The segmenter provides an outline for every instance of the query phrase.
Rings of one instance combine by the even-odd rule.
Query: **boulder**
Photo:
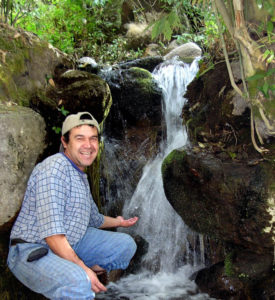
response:
[[[158,65],[164,61],[163,57],[156,55],[158,56],[150,56],[134,60],[126,62],[119,63],[118,66],[121,69],[129,69],[133,67],[136,67],[144,69],[150,71],[148,72],[153,72],[153,71],[157,66]]]
[[[272,186],[275,179],[272,166],[267,162],[260,162],[255,165],[251,165],[246,162],[223,161],[208,153],[197,153],[188,149],[176,149],[167,156],[163,163],[162,168],[165,193],[169,201],[188,226],[197,232],[202,233],[215,239],[219,239],[246,249],[254,253],[273,253],[274,237],[274,206],[275,192]]]
[[[152,42],[151,32],[152,30],[148,25],[146,22],[142,23],[136,23],[130,22],[132,23],[125,24],[124,27],[127,31],[126,35],[127,41],[127,46],[130,50],[130,48],[137,50],[146,45]]]
[[[155,127],[154,132],[159,130],[161,125],[161,102],[162,92],[150,72],[142,68],[136,67],[130,67],[132,68],[114,70],[108,74],[108,75],[105,79],[109,85],[113,96],[113,105],[105,124],[106,132],[109,132],[109,136],[121,138],[126,132],[126,128],[129,134],[131,129],[139,127],[141,130],[140,134],[144,136],[140,140],[136,136],[135,138],[138,145],[143,141],[146,134],[148,137],[147,129],[150,130]]]
[[[28,106],[31,96],[39,91],[43,91],[48,84],[56,69],[65,69],[72,66],[72,61],[69,56],[55,48],[48,43],[39,39],[35,34],[11,27],[6,24],[0,23],[0,102],[8,102],[10,101],[21,105]]]
[[[0,153],[1,158],[0,167],[0,186],[1,194],[0,203],[1,207],[0,218],[0,226],[10,222],[15,216],[21,205],[25,191],[28,178],[39,156],[45,147],[45,123],[42,117],[31,109],[18,106],[7,106],[0,104],[0,134],[1,138]]]
[[[97,74],[100,68],[99,66],[93,58],[89,57],[81,57],[77,62],[77,68],[82,71],[88,71],[86,72]]]
[[[233,299],[249,299],[253,300],[264,299],[272,299],[274,292],[275,275],[270,274],[270,266],[273,258],[272,255],[262,256],[244,251],[238,255],[228,255],[224,263],[223,262],[217,263],[201,270],[196,275],[195,281],[199,286],[201,291],[207,293],[216,299],[230,300]]]
[[[164,56],[165,61],[166,60],[169,60],[176,56],[177,56],[182,60],[187,63],[188,63],[192,62],[195,58],[201,56],[202,52],[202,51],[198,45],[192,42],[191,42],[184,44],[177,47],[172,50]]]

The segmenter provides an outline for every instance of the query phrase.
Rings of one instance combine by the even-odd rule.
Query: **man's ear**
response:
[[[65,151],[66,147],[67,149],[67,143],[65,141],[64,136],[61,136],[61,142]]]

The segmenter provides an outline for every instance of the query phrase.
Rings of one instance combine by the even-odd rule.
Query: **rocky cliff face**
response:
[[[220,241],[223,245],[222,251],[218,252],[216,247],[209,248],[206,254],[209,268],[199,272],[196,280],[202,291],[208,292],[211,296],[223,299],[271,299],[275,290],[274,267],[274,256],[275,234],[274,228],[275,198],[274,179],[275,181],[273,143],[271,139],[267,141],[270,152],[264,157],[260,156],[252,147],[250,137],[249,114],[245,104],[232,91],[225,66],[220,64],[216,69],[196,80],[190,85],[186,96],[188,101],[183,110],[183,114],[187,127],[190,143],[188,147],[175,150],[167,156],[162,165],[164,188],[168,200],[190,228],[205,235],[205,240],[215,242]]]

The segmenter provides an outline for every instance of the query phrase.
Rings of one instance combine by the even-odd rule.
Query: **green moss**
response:
[[[235,273],[234,271],[233,264],[233,252],[230,252],[230,253],[226,255],[224,262],[224,267],[225,275],[229,277],[233,277]]]
[[[163,175],[168,166],[177,161],[182,161],[185,156],[186,156],[186,152],[183,150],[173,150],[163,161],[161,169]]]
[[[41,41],[32,34],[11,28],[7,25],[0,24],[0,49],[4,52],[0,54],[0,102],[12,101],[22,106],[29,106],[30,93],[36,85],[35,79],[28,78],[28,85],[17,83],[20,82],[21,78],[24,78],[24,74],[28,74],[28,61],[31,61],[37,57],[43,57],[46,48],[48,48],[48,43]]]
[[[139,67],[131,67],[129,70],[139,78],[152,78],[152,74],[149,71]]]
[[[18,88],[15,83],[13,77],[17,75],[25,72],[26,66],[25,62],[29,57],[29,53],[26,49],[22,50],[18,49],[18,51],[12,55],[5,55],[5,61],[0,64],[0,80],[2,87],[1,97],[3,101],[12,100],[12,101],[24,106],[28,106],[29,101],[28,100],[29,95],[27,91],[22,88]]]
[[[265,109],[265,110],[271,118],[273,121],[275,118],[275,103],[274,99],[270,99],[266,101],[265,101],[262,103]]]
[[[142,68],[137,67],[133,67],[128,70],[132,73],[132,75],[133,77],[139,85],[141,89],[142,89],[150,93],[152,90],[153,84],[153,78],[152,74],[148,71]]]

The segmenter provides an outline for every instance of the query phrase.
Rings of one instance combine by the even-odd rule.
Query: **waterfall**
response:
[[[185,100],[184,96],[187,87],[198,71],[198,58],[191,65],[175,60],[162,63],[154,70],[153,75],[163,92],[163,111],[166,127],[166,136],[161,145],[158,155],[144,167],[142,176],[130,200],[124,203],[123,212],[123,217],[139,216],[139,222],[133,227],[123,231],[129,232],[134,236],[139,235],[149,243],[148,251],[142,259],[142,269],[136,274],[131,274],[115,283],[110,283],[107,294],[96,298],[101,299],[137,299],[141,300],[198,299],[209,299],[208,295],[198,293],[195,283],[189,279],[192,273],[199,268],[199,264],[203,262],[203,254],[197,255],[196,243],[202,249],[202,238],[191,232],[166,199],[163,187],[161,168],[163,159],[174,149],[184,146],[187,140],[186,132],[182,124],[181,113]],[[192,247],[190,243],[190,236],[193,241]]]

